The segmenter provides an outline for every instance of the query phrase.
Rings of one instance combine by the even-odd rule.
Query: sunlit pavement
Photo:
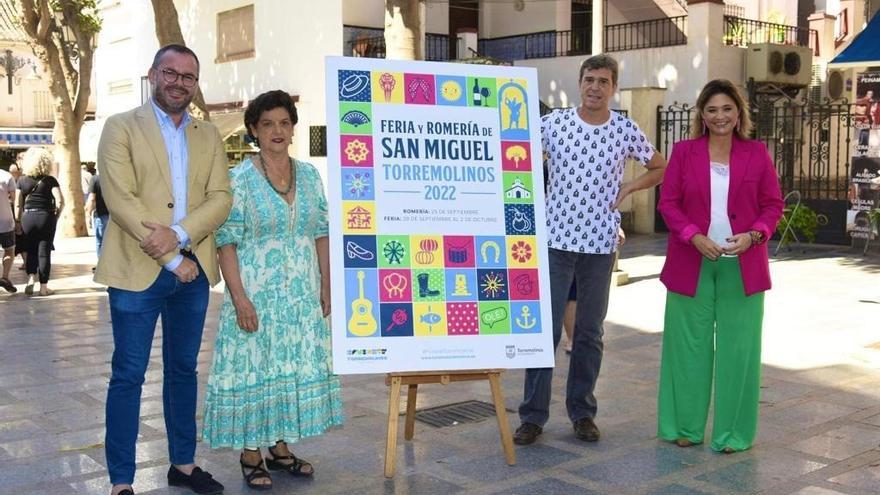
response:
[[[729,455],[715,454],[705,445],[682,449],[655,439],[656,390],[665,292],[658,280],[665,243],[664,236],[630,236],[620,264],[632,283],[613,289],[606,327],[606,351],[598,388],[600,441],[592,445],[576,440],[564,412],[564,389],[567,364],[563,350],[558,353],[550,421],[536,444],[517,448],[517,466],[505,465],[494,419],[439,429],[417,422],[413,442],[399,441],[397,475],[390,481],[382,477],[388,392],[382,375],[344,376],[347,425],[294,446],[294,451],[314,464],[317,474],[312,481],[274,474],[274,493],[321,494],[351,493],[380,494],[714,494],[749,493],[814,495],[818,494],[880,494],[880,299],[880,255],[860,256],[840,247],[808,246],[782,252],[770,263],[775,288],[767,294],[763,346],[764,371],[759,440],[752,451]],[[92,282],[93,238],[58,240],[51,285],[57,293],[47,298],[23,296],[24,272],[12,269],[19,294],[0,296],[0,494],[109,494],[102,444],[105,399],[112,342],[106,292]],[[144,390],[135,487],[137,493],[189,493],[166,486],[167,454],[161,403],[161,331],[157,334]],[[421,386],[418,408],[469,400],[491,401],[486,382]],[[235,451],[212,451],[200,444],[197,460],[227,487],[227,494],[250,493],[242,481]],[[206,379],[221,296],[217,291],[212,298],[200,361],[200,384]],[[503,380],[508,409],[514,412],[522,391],[522,371],[510,371]],[[512,429],[519,425],[515,413],[510,414]]]

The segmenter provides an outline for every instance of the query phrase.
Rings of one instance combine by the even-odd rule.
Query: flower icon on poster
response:
[[[357,172],[353,173],[349,173],[345,175],[345,187],[351,196],[358,199],[368,197],[371,191],[371,176],[370,172]]]
[[[347,143],[344,151],[348,159],[352,162],[356,164],[366,161],[370,152],[365,142],[355,139]]]
[[[511,248],[511,254],[515,260],[521,263],[525,263],[532,258],[532,248],[529,244],[524,241],[520,240],[513,244]]]

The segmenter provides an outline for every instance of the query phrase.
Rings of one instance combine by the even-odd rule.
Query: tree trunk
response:
[[[63,237],[80,237],[88,235],[84,215],[84,198],[81,181],[82,177],[79,149],[80,126],[68,124],[64,119],[56,119],[53,133],[55,145],[53,150],[55,158],[59,166],[59,180],[65,203],[65,207],[59,220],[59,227]]]
[[[151,0],[154,13],[156,35],[160,46],[165,46],[169,44],[177,44],[186,46],[179,23],[178,13],[173,0]],[[190,107],[190,111],[194,117],[203,120],[210,120],[210,116],[201,89],[197,86],[197,90]]]
[[[422,25],[421,4],[423,0],[385,0],[385,27],[384,34],[386,46],[386,58],[402,60],[423,60],[423,48],[424,30]]]

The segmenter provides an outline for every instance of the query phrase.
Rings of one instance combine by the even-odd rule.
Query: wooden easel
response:
[[[419,384],[439,383],[445,385],[451,382],[482,380],[489,380],[502,444],[508,466],[515,465],[516,460],[514,447],[504,404],[504,400],[500,382],[500,374],[504,371],[499,369],[483,370],[444,371],[391,373],[386,376],[386,385],[390,386],[385,464],[384,476],[388,478],[393,477],[395,470],[399,407],[401,387],[408,384],[407,405],[405,420],[405,440],[409,441],[413,439],[417,393]]]

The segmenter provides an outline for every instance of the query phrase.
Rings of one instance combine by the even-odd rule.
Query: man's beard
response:
[[[193,99],[193,95],[186,99],[180,103],[173,103],[166,98],[166,92],[174,87],[167,87],[161,90],[157,89],[154,93],[154,97],[159,107],[166,111],[166,113],[177,114],[186,110]]]

